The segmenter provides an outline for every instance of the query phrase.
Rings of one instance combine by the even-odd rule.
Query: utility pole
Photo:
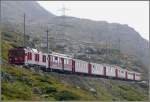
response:
[[[105,49],[106,53],[105,51],[106,55],[106,59],[107,57],[107,45],[108,47],[107,42],[107,38],[106,40],[106,51]]]
[[[25,24],[26,18],[26,14],[24,12],[24,32],[23,41],[24,39],[23,44],[24,48],[26,46],[25,37],[25,32],[26,34],[25,29]]]
[[[49,53],[49,34],[48,36],[49,32],[48,28],[47,28],[46,32],[47,36],[46,34],[47,42],[47,53]]]
[[[2,17],[1,13],[2,9],[1,0],[0,1],[0,40],[2,41],[1,35],[2,31],[2,23],[1,25],[2,21]],[[0,53],[1,51],[1,46],[0,48]],[[1,56],[1,52],[0,54]],[[0,60],[1,60],[1,59],[0,58]]]
[[[109,47],[109,51],[107,52],[109,52],[109,56],[111,56],[111,45],[110,36],[108,42]]]
[[[120,53],[120,37],[118,40],[118,45],[119,55]]]
[[[2,7],[1,3],[2,5],[1,0],[0,1],[0,23],[1,25],[1,20],[2,14],[1,16],[2,8],[1,5]]]
[[[118,41],[118,45],[119,55],[119,64],[121,62],[120,53],[121,55],[120,46],[120,37]]]

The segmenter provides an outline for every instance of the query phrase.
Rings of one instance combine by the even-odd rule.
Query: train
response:
[[[101,64],[95,63],[89,61],[85,61],[78,59],[76,59],[72,56],[64,54],[62,54],[54,52],[49,53],[45,53],[36,49],[27,47],[16,47],[18,48],[13,48],[9,50],[8,55],[8,62],[11,64],[18,65],[31,66],[35,66],[38,68],[40,68],[46,71],[58,71],[65,72],[73,74],[81,74],[91,76],[95,76],[109,78],[125,80],[136,81],[140,81],[141,79],[141,73],[136,72],[127,70],[115,65],[113,65],[102,63]]]

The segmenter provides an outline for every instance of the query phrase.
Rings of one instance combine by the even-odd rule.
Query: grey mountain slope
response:
[[[137,32],[132,28],[127,25],[123,25],[115,23],[108,23],[104,21],[95,21],[84,19],[77,18],[73,17],[62,17],[56,16],[52,14],[44,9],[37,3],[33,1],[20,2],[18,1],[3,1],[2,4],[2,20],[4,25],[12,30],[23,32],[23,13],[26,13],[26,33],[34,37],[38,37],[40,38],[44,36],[45,35],[45,31],[47,28],[47,26],[49,26],[50,34],[50,36],[56,39],[55,44],[59,45],[63,44],[69,47],[73,47],[74,51],[77,50],[76,52],[81,49],[80,45],[85,46],[84,44],[89,44],[87,43],[101,45],[106,45],[106,41],[111,43],[110,44],[111,48],[119,48],[119,38],[120,40],[120,47],[121,51],[130,55],[133,55],[138,57],[147,67],[148,69],[148,60],[149,56],[148,51],[148,41],[147,41],[140,36],[138,32]]]
[[[43,21],[43,19],[49,19],[54,16],[54,15],[50,13],[41,7],[37,2],[33,1],[2,1],[2,18],[5,22],[5,20],[10,21],[14,21],[12,20],[16,21],[16,19],[18,23],[22,22],[23,21],[22,17],[23,18],[24,13],[26,13],[27,18],[31,18],[26,20],[30,20],[28,21],[33,22]]]

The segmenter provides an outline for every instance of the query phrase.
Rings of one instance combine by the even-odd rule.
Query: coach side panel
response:
[[[72,59],[68,58],[64,58],[64,70],[69,71],[71,72],[72,70]]]
[[[88,75],[88,62],[80,60],[75,60],[75,72],[83,73],[87,73]]]
[[[49,64],[50,62],[49,67],[49,68],[62,70],[63,69],[62,65],[62,61],[61,57],[51,55],[49,59],[50,60]]]
[[[116,77],[115,68],[114,68],[110,66],[106,66],[106,76],[115,77]]]
[[[92,74],[95,75],[104,75],[103,67],[105,67],[103,65],[94,63],[91,63],[92,69]]]

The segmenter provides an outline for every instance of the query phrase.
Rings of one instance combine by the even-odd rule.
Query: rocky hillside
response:
[[[43,101],[47,101],[76,100],[87,100],[92,101],[96,100],[105,101],[117,101],[121,100],[136,101],[147,101],[148,99],[148,83],[134,82],[129,82],[117,80],[107,79],[96,77],[91,77],[79,75],[71,74],[66,74],[51,72],[43,72],[42,70],[38,70],[38,68],[27,68],[20,66],[9,65],[8,62],[8,50],[11,48],[15,47],[20,46],[20,42],[22,41],[22,37],[21,34],[14,32],[3,31],[2,34],[2,58],[1,74],[2,78],[1,80],[2,82],[2,100],[8,101],[11,100],[16,100],[20,101],[22,100]],[[111,54],[116,56],[116,59],[119,55],[121,59],[124,55],[117,52],[118,51],[113,50]],[[132,65],[136,65],[133,63],[135,63],[133,58],[128,57],[127,60]],[[95,61],[103,60],[104,61],[116,61],[116,64],[118,60],[109,60],[104,58],[105,59],[96,59]],[[86,60],[87,57],[83,55],[79,55],[81,56],[76,56],[85,60]],[[35,42],[30,42],[31,44]]]

